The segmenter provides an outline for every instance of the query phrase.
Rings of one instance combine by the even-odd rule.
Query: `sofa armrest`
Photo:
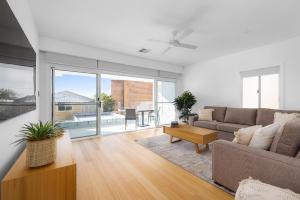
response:
[[[194,121],[197,121],[198,119],[198,115],[191,115],[193,116],[189,116],[189,119],[188,124],[192,126],[194,125]]]
[[[267,151],[246,146],[222,140],[219,140],[213,143],[212,160],[212,176],[214,181],[236,192],[240,181],[249,177],[256,179],[269,184],[283,188],[287,188],[292,190],[297,193],[300,193],[300,159],[298,159]]]

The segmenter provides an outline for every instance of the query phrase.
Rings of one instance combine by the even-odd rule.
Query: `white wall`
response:
[[[15,135],[17,135],[22,126],[26,123],[30,121],[38,121],[38,109],[24,114],[1,123],[0,126],[1,133],[0,134],[0,150],[1,154],[0,159],[0,181],[13,163],[18,155],[22,151],[23,147],[19,146],[17,147],[10,144],[16,139]],[[38,34],[36,30],[32,16],[28,4],[27,0],[8,0],[9,4],[20,24],[22,28],[36,52],[38,57]]]
[[[27,0],[7,0],[8,3],[18,21],[22,28],[25,34],[26,35],[35,51],[38,52],[39,46],[39,38],[38,34],[33,18],[29,5]]]
[[[103,49],[77,44],[67,42],[49,38],[45,37],[41,37],[39,45],[40,45],[40,50],[45,51],[70,55],[94,59],[116,63],[135,66],[160,70],[168,71],[178,73],[182,73],[184,67],[177,65],[153,60],[125,54]]]
[[[299,90],[300,82],[300,58],[299,54],[300,50],[300,37],[296,37],[285,41],[249,50],[226,56],[198,63],[184,67],[183,80],[183,89],[189,90],[197,96],[198,102],[194,109],[194,111],[205,105],[216,105],[238,107],[242,107],[240,72],[248,70],[274,66],[281,66],[281,104],[283,109],[300,109],[300,94]]]

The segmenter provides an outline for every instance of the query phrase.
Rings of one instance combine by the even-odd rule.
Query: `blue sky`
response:
[[[61,75],[55,76],[55,92],[65,91],[65,90],[73,92],[91,98],[96,94],[96,75],[94,76],[91,75],[87,76],[83,76],[72,74],[65,74]],[[111,93],[111,79],[106,78],[102,78],[101,81],[101,88],[102,92],[103,92],[110,95]]]

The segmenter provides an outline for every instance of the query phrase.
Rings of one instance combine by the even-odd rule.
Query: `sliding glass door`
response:
[[[53,70],[53,121],[57,123],[62,127],[69,132],[71,138],[76,138],[89,136],[93,136],[98,134],[98,107],[97,76],[96,74],[74,72],[58,70]]]
[[[53,120],[70,133],[71,138],[76,138],[99,135],[106,135],[149,128],[153,128],[160,125],[169,123],[175,119],[175,109],[173,103],[175,96],[176,86],[176,82],[158,81],[154,79],[140,78],[128,76],[123,76],[107,74],[87,73],[53,69]]]
[[[101,119],[101,134],[105,135],[122,132],[138,130],[145,128],[151,127],[155,127],[154,95],[154,79],[149,79],[139,78],[127,76],[122,76],[106,74],[101,74],[101,90],[100,99],[102,104],[100,117]]]
[[[161,81],[157,81],[157,125],[161,125],[170,123],[171,121],[175,120],[176,117],[175,108],[173,104],[176,94],[176,83],[174,82]]]

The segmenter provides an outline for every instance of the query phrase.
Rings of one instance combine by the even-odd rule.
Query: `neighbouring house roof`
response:
[[[21,102],[28,103],[32,103],[36,101],[35,95],[29,95],[24,97],[16,99],[15,100],[14,102]]]
[[[55,93],[55,102],[58,103],[78,103],[93,102],[94,100],[85,96],[80,95],[73,92],[67,91],[60,91],[62,92]]]

